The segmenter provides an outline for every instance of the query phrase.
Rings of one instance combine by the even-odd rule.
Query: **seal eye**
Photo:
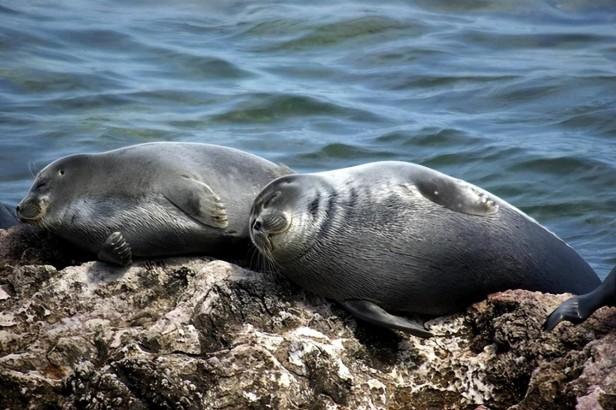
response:
[[[38,183],[35,187],[35,189],[39,189],[44,187],[48,184],[47,183],[46,181],[42,181]]]
[[[64,171],[63,169],[60,169],[58,172],[60,176],[63,176],[65,172]]]
[[[280,196],[281,192],[280,191],[276,191],[264,199],[262,206],[263,208],[267,208],[272,202],[273,200],[279,196]]]

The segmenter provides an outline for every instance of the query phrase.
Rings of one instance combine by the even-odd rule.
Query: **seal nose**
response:
[[[15,209],[16,209],[16,213],[19,214],[20,212],[20,207],[18,204]]]
[[[252,227],[254,231],[260,232],[262,228],[262,223],[260,219],[258,219],[253,223],[253,227]]]

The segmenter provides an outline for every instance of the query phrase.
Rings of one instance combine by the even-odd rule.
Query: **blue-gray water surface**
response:
[[[304,171],[331,169],[376,160],[394,159],[416,162],[478,184],[521,208],[574,246],[603,277],[616,261],[616,3],[612,0],[557,0],[317,1],[119,1],[0,1],[0,201],[16,204],[27,191],[34,171],[65,154],[106,150],[130,144],[162,140],[209,142],[237,147]]]

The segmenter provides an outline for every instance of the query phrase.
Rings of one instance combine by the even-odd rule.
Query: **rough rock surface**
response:
[[[250,271],[226,262],[204,258],[178,258],[138,263],[126,270],[95,262],[84,262],[70,255],[69,248],[47,235],[23,226],[7,231],[0,231],[0,408],[20,409],[33,408],[137,409],[154,408],[193,409],[255,409],[268,408],[343,409],[508,408],[523,409],[578,408],[583,409],[616,408],[616,309],[603,308],[583,325],[561,324],[552,334],[541,331],[544,316],[567,297],[523,291],[510,291],[492,295],[463,313],[432,322],[432,331],[441,335],[427,340],[359,323],[334,304],[305,293],[277,276]]]

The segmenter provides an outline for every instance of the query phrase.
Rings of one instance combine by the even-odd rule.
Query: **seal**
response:
[[[13,211],[14,208],[7,205],[3,203],[0,203],[0,229],[5,229],[10,227],[16,224],[17,220],[14,212]]]
[[[604,306],[616,307],[616,266],[601,284],[591,292],[571,298],[564,302],[548,316],[544,326],[547,331],[554,329],[561,321],[565,320],[577,324],[581,323],[584,321],[598,309]]]
[[[314,293],[335,300],[357,317],[374,324],[408,331],[420,336],[431,336],[424,322],[426,318],[454,313],[493,292],[514,288],[521,288],[546,292],[585,292],[597,286],[599,279],[591,268],[573,249],[551,232],[505,201],[474,185],[419,165],[404,162],[388,161],[319,173],[284,176],[269,183],[255,199],[250,218],[252,241],[267,259],[292,281]]]
[[[272,179],[290,173],[289,169],[248,153],[222,146],[194,143],[159,142],[135,145],[101,153],[72,155],[56,160],[39,172],[28,194],[16,208],[20,221],[41,226],[74,244],[97,255],[99,260],[120,265],[129,265],[134,257],[149,257],[185,254],[207,254],[213,256],[243,244],[249,245],[248,220],[251,205],[258,192]]]

